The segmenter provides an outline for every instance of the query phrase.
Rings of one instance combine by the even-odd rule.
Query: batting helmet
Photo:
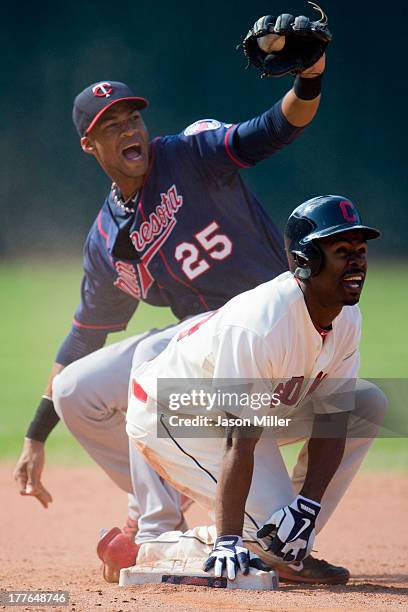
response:
[[[364,225],[357,207],[348,199],[342,196],[334,195],[316,197],[305,202],[296,208],[289,217],[285,230],[285,240],[288,251],[293,256],[298,267],[295,273],[299,278],[304,279],[317,275],[321,269],[323,262],[323,253],[318,244],[319,239],[351,230],[361,230],[366,240],[378,238],[381,234],[378,230]]]

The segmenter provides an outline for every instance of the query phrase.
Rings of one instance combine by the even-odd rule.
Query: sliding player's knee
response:
[[[133,369],[144,363],[152,360],[166,348],[170,340],[167,336],[163,338],[159,332],[158,334],[153,334],[141,340],[136,347],[133,358]]]
[[[66,368],[58,375],[54,378],[53,385],[53,400],[55,409],[57,413],[64,422],[69,422],[74,419],[79,417],[83,417],[85,412],[89,412],[94,404],[91,402],[87,401],[87,392],[82,379],[80,368],[76,367],[76,363]],[[84,406],[88,406],[86,410]]]
[[[363,430],[361,435],[376,436],[385,418],[388,407],[388,401],[383,391],[375,385],[366,381],[360,381],[360,386],[356,392],[356,397],[354,414],[359,428]]]

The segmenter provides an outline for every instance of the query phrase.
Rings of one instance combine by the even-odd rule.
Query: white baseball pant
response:
[[[166,426],[173,437],[157,438],[157,411],[155,401],[149,398],[144,402],[130,394],[127,418],[127,431],[132,442],[141,454],[160,475],[177,489],[193,499],[212,514],[215,508],[215,492],[225,445],[224,438],[177,438],[177,427],[171,428],[166,420]],[[262,435],[255,448],[253,477],[246,505],[246,514],[244,524],[244,538],[251,540],[256,539],[256,531],[270,516],[273,512],[292,502],[302,486],[306,475],[308,460],[308,439],[301,450],[291,479],[288,473],[278,446],[299,441],[299,438],[277,440],[267,435]],[[322,499],[322,508],[317,520],[316,531],[321,531],[337,506],[358,470],[378,431],[378,423],[382,422],[387,406],[387,401],[381,390],[366,381],[358,381],[355,409],[359,416],[358,422],[351,419],[343,458]],[[137,370],[134,375],[137,381]],[[367,414],[367,420],[362,419]]]

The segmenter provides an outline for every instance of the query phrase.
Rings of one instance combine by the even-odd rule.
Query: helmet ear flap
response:
[[[323,262],[323,253],[317,244],[310,242],[303,247],[302,250],[293,250],[291,253],[297,265],[294,275],[301,280],[306,280],[312,276],[316,276],[320,272]]]
[[[297,266],[294,273],[295,277],[301,280],[306,280],[310,277],[312,273],[311,269],[309,265],[309,261],[305,254],[299,251],[292,251],[291,253],[295,262]]]
[[[308,247],[309,247],[308,251],[310,252],[309,257],[309,263],[311,270],[311,276],[316,276],[321,271],[323,264],[324,258],[323,253],[317,242],[309,243]]]

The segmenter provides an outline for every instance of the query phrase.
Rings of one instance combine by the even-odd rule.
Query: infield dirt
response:
[[[46,469],[44,483],[53,495],[54,501],[46,511],[34,499],[20,497],[12,479],[12,464],[0,464],[0,484],[2,492],[2,509],[0,525],[0,590],[67,590],[71,593],[69,607],[51,608],[73,612],[101,610],[112,612],[127,612],[131,610],[173,610],[177,611],[204,610],[305,610],[313,608],[321,610],[367,610],[408,610],[408,532],[406,519],[408,512],[408,475],[395,473],[363,473],[358,476],[327,527],[316,542],[317,556],[348,567],[353,575],[349,585],[312,587],[281,585],[279,591],[267,593],[243,591],[236,592],[196,587],[182,587],[166,585],[125,588],[106,584],[102,579],[95,550],[99,527],[122,526],[126,515],[126,498],[98,468],[54,466]],[[206,515],[195,504],[188,512],[189,523],[206,523]],[[30,606],[16,609],[33,611],[51,609]]]

